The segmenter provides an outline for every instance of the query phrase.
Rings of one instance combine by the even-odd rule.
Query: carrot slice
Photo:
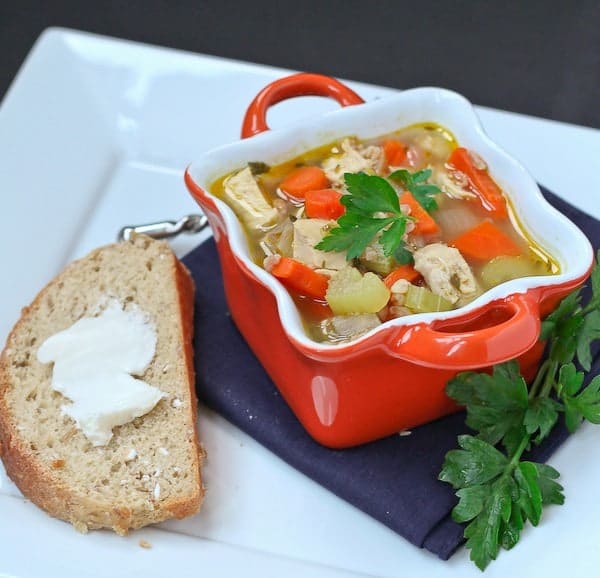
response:
[[[482,222],[453,240],[450,244],[459,250],[464,257],[473,259],[484,260],[489,260],[496,257],[509,255],[512,256],[520,255],[522,251],[520,247],[506,234],[488,220]]]
[[[480,168],[476,167],[468,150],[463,147],[457,147],[451,154],[448,160],[449,164],[466,175],[469,180],[472,190],[476,195],[483,208],[497,218],[506,218],[507,214],[506,201],[499,186],[494,182],[486,168]]]
[[[409,206],[411,211],[411,216],[416,219],[413,232],[417,234],[422,234],[426,235],[439,233],[440,229],[438,225],[425,209],[423,208],[409,191],[405,191],[400,197],[400,204],[404,204]]]
[[[415,281],[420,277],[420,273],[410,265],[401,265],[389,273],[384,279],[384,283],[390,291],[395,282],[401,279],[406,280],[411,283]]]
[[[281,281],[288,288],[300,294],[317,299],[324,300],[329,281],[328,277],[315,271],[303,263],[294,259],[286,257],[282,257],[271,269],[271,273]]]
[[[330,183],[327,177],[322,169],[316,166],[303,166],[294,170],[285,177],[280,184],[280,189],[288,195],[297,199],[304,199],[305,195],[308,191],[323,189],[328,187]]]
[[[405,161],[407,156],[406,151],[407,149],[405,145],[398,141],[390,139],[383,142],[383,149],[387,165],[390,166],[401,166]]]
[[[320,189],[309,191],[305,194],[305,212],[309,218],[336,219],[340,217],[345,212],[345,208],[340,201],[342,193],[333,189]]]

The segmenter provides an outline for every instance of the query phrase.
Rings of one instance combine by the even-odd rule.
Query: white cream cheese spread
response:
[[[135,308],[124,310],[118,302],[111,302],[99,316],[82,318],[68,328],[49,337],[38,349],[37,356],[41,363],[54,363],[51,387],[73,403],[63,405],[62,410],[75,421],[78,427],[94,446],[105,445],[111,440],[113,427],[125,424],[153,409],[164,395],[161,390],[133,376],[143,374],[154,357],[157,338],[154,326],[143,312]]]

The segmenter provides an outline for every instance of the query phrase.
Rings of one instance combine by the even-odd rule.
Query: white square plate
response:
[[[197,210],[182,182],[183,169],[202,152],[238,138],[242,117],[248,103],[263,86],[288,71],[119,41],[66,30],[50,29],[40,38],[3,102],[0,111],[0,193],[3,207],[0,234],[0,262],[4,270],[0,332],[4,339],[21,310],[64,264],[97,246],[113,241],[121,226],[181,216]],[[140,531],[124,539],[103,531],[81,536],[67,524],[52,519],[24,500],[0,469],[0,576],[166,576],[176,572],[178,576],[343,576],[355,573],[389,576],[480,576],[463,550],[446,563],[413,546],[377,522],[302,476],[214,413],[200,407],[200,432],[209,456],[205,471],[208,493],[202,512],[194,518]],[[600,460],[595,459],[600,432],[586,426],[551,459],[566,489],[567,505],[546,510],[540,528],[525,531],[520,544],[510,552],[503,552],[485,573],[489,576],[524,575],[592,575],[600,561],[596,521],[600,516],[596,490],[600,480]],[[525,164],[540,182],[600,218],[599,131],[487,109],[477,109],[490,136]],[[269,123],[275,127],[337,106],[326,99],[304,98],[278,105],[270,112]],[[350,82],[365,99],[384,98],[391,90]],[[173,245],[181,255],[206,237],[178,239]],[[154,545],[151,551],[138,547],[142,538]]]

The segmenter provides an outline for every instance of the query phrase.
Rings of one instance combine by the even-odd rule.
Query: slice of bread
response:
[[[0,360],[0,453],[8,474],[25,496],[52,515],[70,522],[79,530],[111,528],[120,535],[138,527],[172,518],[183,518],[199,511],[203,495],[200,469],[202,454],[196,430],[197,401],[195,396],[192,348],[194,286],[190,274],[173,254],[167,243],[136,235],[131,241],[106,246],[71,264],[39,293],[32,305],[26,308],[9,336]],[[69,401],[51,388],[53,363],[43,364],[37,360],[37,350],[48,337],[71,326],[81,318],[98,316],[107,305],[116,301],[126,309],[137,308],[146,314],[155,327],[157,342],[154,358],[140,378],[163,391],[164,396],[150,412],[114,429],[112,438],[106,445],[94,447],[60,407]]]

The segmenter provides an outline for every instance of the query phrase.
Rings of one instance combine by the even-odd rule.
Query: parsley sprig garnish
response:
[[[349,261],[360,256],[368,245],[377,237],[385,256],[393,256],[398,263],[403,264],[412,262],[412,256],[406,247],[403,238],[406,232],[406,225],[412,218],[402,212],[396,190],[384,177],[360,173],[344,173],[344,181],[348,192],[339,199],[346,209],[344,214],[337,221],[337,226],[331,229],[328,233],[315,247],[320,250],[346,252],[346,257]],[[431,208],[431,201],[435,202],[431,197],[433,187],[439,192],[438,188],[424,183],[432,171],[420,171],[414,175],[405,170],[398,170],[389,177],[400,173],[409,175],[396,178],[416,184],[420,197],[426,200],[427,205]]]
[[[471,558],[482,571],[498,555],[500,548],[510,549],[516,544],[527,519],[534,527],[539,523],[544,505],[564,503],[563,487],[555,481],[560,474],[551,466],[522,459],[524,452],[545,440],[563,412],[568,431],[574,432],[584,419],[596,424],[600,423],[600,376],[596,376],[585,386],[585,374],[577,369],[575,361],[586,371],[591,370],[592,360],[591,346],[600,338],[600,267],[596,264],[591,275],[592,297],[586,305],[582,303],[581,289],[570,294],[542,324],[541,340],[547,340],[547,356],[529,389],[515,360],[496,366],[491,374],[463,371],[447,384],[447,394],[467,409],[466,425],[478,432],[476,436],[464,435],[457,438],[460,449],[448,451],[439,478],[455,487],[459,501],[451,514],[457,522],[468,522],[464,532]]]

